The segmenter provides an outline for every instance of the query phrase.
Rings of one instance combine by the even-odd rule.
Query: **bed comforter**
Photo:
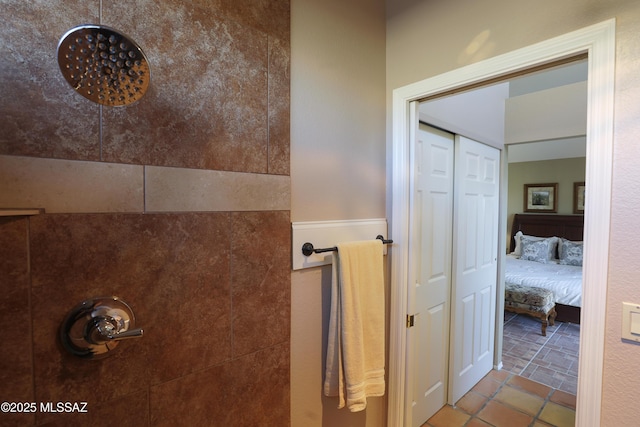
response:
[[[505,283],[510,283],[528,286],[536,286],[552,290],[555,295],[556,303],[574,306],[581,307],[582,283],[582,267],[578,266],[562,265],[555,262],[544,264],[532,261],[521,260],[517,257],[509,254],[506,258],[505,279]]]

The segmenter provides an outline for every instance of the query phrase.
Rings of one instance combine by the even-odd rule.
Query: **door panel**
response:
[[[431,128],[418,129],[416,125],[414,151],[414,178],[410,249],[412,253],[408,307],[409,313],[415,313],[414,327],[408,330],[408,364],[413,367],[413,375],[407,379],[407,387],[411,425],[420,426],[447,402],[453,404],[492,369],[493,357],[495,297],[497,274],[499,151],[473,141]]]
[[[496,149],[457,135],[455,161],[456,166],[453,237],[454,247],[451,307],[452,311],[450,365],[452,377],[448,403],[454,404],[492,369],[493,362],[495,306],[497,273],[499,174],[498,168],[500,152]]]
[[[462,332],[463,336],[461,342],[460,354],[461,358],[460,369],[460,375],[464,374],[469,370],[473,368],[474,355],[473,354],[473,326],[476,320],[475,311],[476,311],[475,294],[470,294],[463,298],[462,299],[462,309],[459,314],[461,318],[459,320],[463,326]]]
[[[415,187],[413,193],[411,251],[413,255],[411,263],[413,272],[409,277],[413,286],[409,287],[409,312],[415,314],[414,326],[408,330],[409,365],[414,367],[412,376],[407,381],[412,426],[420,426],[445,404],[448,391],[448,367],[451,273],[454,160],[454,135],[431,128],[418,129],[416,125],[414,179]]]

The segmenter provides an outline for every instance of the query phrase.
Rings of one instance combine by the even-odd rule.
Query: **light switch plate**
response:
[[[628,340],[636,342],[640,342],[640,305],[632,303],[623,302],[622,319],[622,339]]]

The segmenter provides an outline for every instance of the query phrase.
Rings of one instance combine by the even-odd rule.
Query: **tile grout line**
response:
[[[513,316],[505,322],[504,322],[503,326],[505,326],[509,324],[514,319],[519,315],[517,314],[516,314]]]
[[[577,356],[576,351],[565,348],[558,344],[558,340],[552,341],[556,334],[560,334],[560,342],[565,335],[572,339],[576,338],[575,333],[570,323],[560,322],[555,330],[551,332],[539,349],[533,356],[525,357],[521,356],[517,359],[527,364],[522,368],[515,370],[516,366],[509,368],[510,371],[518,375],[524,375],[526,370],[533,365],[532,372],[525,376],[529,378],[534,378],[539,369],[550,369],[556,374],[560,374],[562,377],[555,377],[560,380],[560,384],[549,385],[555,389],[561,390],[573,395],[575,395],[575,383],[578,377],[577,373],[571,372],[571,366],[574,366],[577,360],[572,362],[568,367],[564,365],[556,367],[552,365],[547,366],[543,363],[541,364],[535,359],[543,349],[551,353],[558,353],[564,356],[569,355],[573,358]],[[521,338],[511,337],[516,341],[520,341]],[[505,336],[506,338],[508,328],[505,328]],[[510,323],[513,317],[504,324]],[[578,341],[579,339],[579,329],[578,331]],[[544,380],[540,381],[545,384]]]
[[[519,375],[522,375],[538,354],[545,348],[547,344],[550,340],[559,330],[562,325],[559,325],[551,335],[547,337],[546,341],[545,342],[536,352],[529,360],[522,370]]]
[[[487,406],[490,402],[494,401],[496,397],[508,384],[511,378],[516,377],[520,377],[529,381],[538,383],[539,382],[522,376],[516,373],[507,371],[509,373],[504,380],[502,380],[497,388],[490,396],[486,396],[485,402],[472,414],[461,408],[456,405],[450,405],[454,409],[470,416],[464,423],[463,426],[469,426],[475,420],[484,420],[478,416]],[[532,396],[537,396],[543,399],[542,405],[536,414],[531,414],[518,407],[515,407],[505,402],[498,402],[516,411],[533,418],[529,426],[535,426],[538,421],[547,422],[539,418],[548,404],[552,403],[559,405],[575,412],[575,408],[571,408],[561,403],[552,402],[552,397],[556,391],[561,391],[558,387],[546,386],[551,389],[544,398],[537,394],[529,392],[528,390],[520,390],[523,392]],[[549,349],[549,342],[561,329],[565,330],[564,324],[559,324],[557,328],[549,335],[536,353],[531,358],[522,371],[523,373],[532,363],[533,359],[545,348]],[[505,325],[509,324],[517,315],[505,321]],[[427,427],[432,425],[427,421],[423,426]],[[547,384],[539,383],[543,385]]]
[[[484,420],[478,416],[485,408],[496,396],[503,387],[508,381],[512,377],[517,374],[511,373],[501,382],[499,387],[488,397],[478,393],[479,394],[484,397],[487,397],[486,401],[481,405],[475,413],[471,414],[469,419],[463,424],[463,427],[467,426],[475,419],[481,419],[484,423]],[[458,408],[455,404],[451,406],[454,410]],[[458,409],[461,411],[468,414],[464,409]]]
[[[542,398],[543,402],[542,405],[536,414],[531,414],[518,407],[512,405],[506,402],[499,402],[505,406],[533,418],[530,424],[533,427],[539,421],[544,421],[539,418],[547,404],[551,402],[551,396],[555,393],[556,389],[549,387],[550,389],[545,398]],[[505,386],[509,386],[508,384],[510,379],[516,376],[522,378],[526,378],[513,373],[511,373],[503,382],[493,395],[486,401],[482,408],[473,415],[469,421],[478,415],[484,407],[486,407],[490,401],[493,401],[498,394]],[[531,396],[540,396],[527,390],[521,389],[511,386],[513,388]],[[480,420],[484,421],[483,419],[478,417]],[[536,381],[530,380],[528,380],[534,382]]]
[[[508,386],[509,381],[514,377],[521,377],[517,374],[511,372],[501,383],[499,387],[492,393],[475,413],[471,414],[469,418],[462,427],[468,426],[474,419],[488,422],[478,416],[487,407],[490,402],[493,402],[496,397],[505,386]],[[505,402],[497,401],[506,407],[523,414],[532,417],[532,420],[530,426],[533,426],[539,420],[539,416],[542,412],[547,403],[549,403],[552,396],[555,390],[552,388],[544,399],[541,407],[535,415],[530,414],[517,407],[515,407]],[[525,390],[521,391],[532,396],[538,396]],[[456,409],[458,407],[453,404],[452,408]],[[462,412],[467,413],[464,409]]]
[[[571,362],[571,366],[562,368],[561,367],[553,368],[553,371],[562,375],[563,378],[561,382],[556,388],[557,390],[566,392],[573,395],[577,394],[574,392],[570,392],[565,389],[560,389],[567,381],[567,377],[575,377],[577,382],[578,375],[570,372],[570,367],[576,362]],[[551,348],[548,350],[566,355],[570,352],[563,347],[558,348]],[[556,332],[558,332],[562,328],[564,333],[568,328],[567,323],[562,323],[562,325],[558,328]],[[543,347],[547,347],[547,343],[545,343]],[[570,353],[573,355],[573,352]],[[579,335],[578,338],[579,341]],[[551,367],[548,368],[551,369]]]
[[[563,404],[552,401],[552,398],[557,389],[547,386],[550,389],[544,398],[538,394],[516,386],[510,386],[528,395],[542,399],[542,405],[534,415],[517,406],[513,406],[509,403],[495,400],[497,396],[505,387],[509,387],[510,380],[515,377],[519,377],[527,381],[536,382],[536,381],[528,379],[512,372],[504,379],[498,383],[500,384],[495,391],[488,396],[476,392],[486,399],[484,403],[475,411],[472,413],[455,405],[451,405],[452,409],[463,413],[470,416],[461,427],[468,427],[472,422],[480,420],[485,423],[487,422],[478,415],[487,407],[489,403],[495,401],[509,408],[532,418],[529,427],[533,427],[540,421],[547,423],[549,422],[540,418],[547,405],[551,403],[561,406],[575,412],[575,408],[571,408]],[[434,427],[428,419],[422,427]],[[499,382],[493,379],[492,381]]]

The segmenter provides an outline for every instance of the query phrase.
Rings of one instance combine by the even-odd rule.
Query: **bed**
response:
[[[555,237],[565,239],[565,248],[583,240],[584,219],[582,215],[530,214],[515,214],[512,226],[510,254],[506,257],[505,282],[529,286],[536,286],[552,290],[555,294],[557,315],[556,320],[565,322],[580,323],[580,312],[582,293],[582,265],[565,265],[558,262],[558,253],[554,252],[550,260],[545,263],[522,259],[519,255],[512,255],[516,250],[516,235],[534,236],[538,238],[548,238]],[[534,239],[527,237],[527,243],[531,243]]]

